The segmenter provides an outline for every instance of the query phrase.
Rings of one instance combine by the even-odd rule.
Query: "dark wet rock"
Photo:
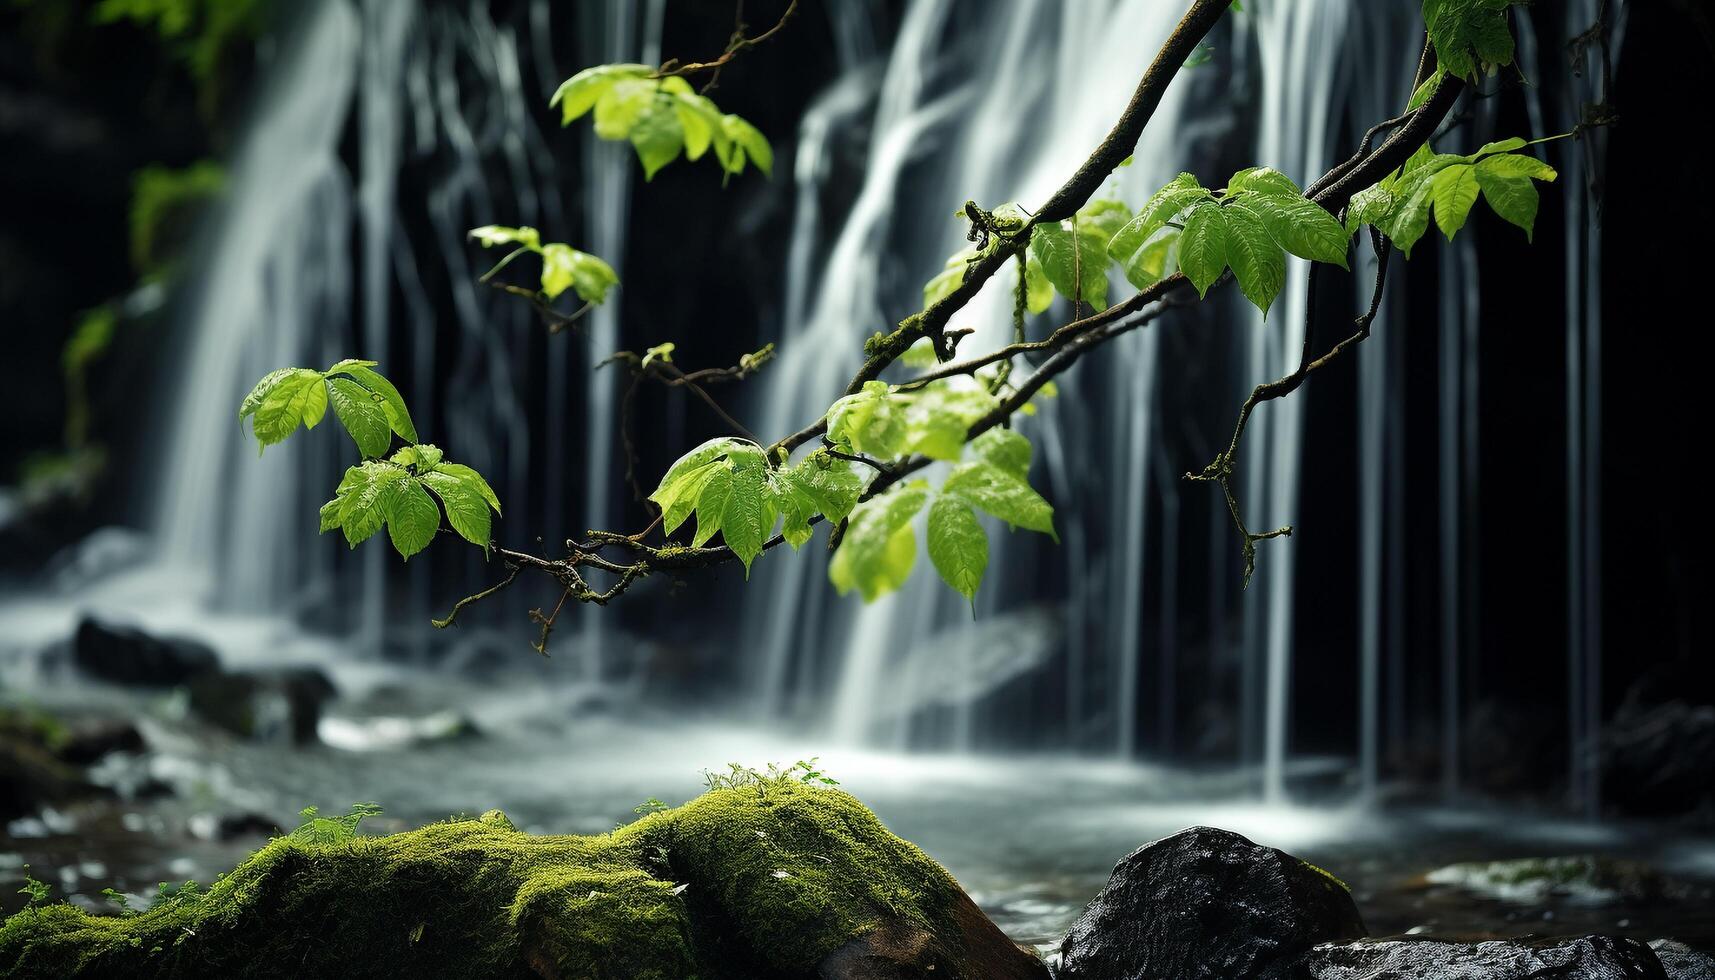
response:
[[[61,739],[55,747],[55,753],[62,760],[73,765],[88,766],[112,754],[121,752],[136,753],[143,751],[145,745],[142,735],[135,725],[121,719],[92,719],[68,724]]]
[[[1631,701],[1606,726],[1602,739],[1603,793],[1609,802],[1632,814],[1664,814],[1691,811],[1715,797],[1715,706],[1674,701],[1653,706]]]
[[[332,683],[319,669],[298,667],[264,671],[209,674],[195,678],[188,685],[191,709],[207,721],[238,736],[268,742],[304,744],[315,742],[323,705],[337,693]]]
[[[1319,946],[1305,954],[1286,976],[1292,980],[1522,980],[1664,980],[1663,967],[1649,947],[1637,940],[1597,936],[1550,939],[1524,939],[1466,943],[1411,937]]]
[[[1664,968],[1667,980],[1715,980],[1715,956],[1694,949],[1682,943],[1670,940],[1655,940],[1649,944]]]
[[[956,939],[940,936],[907,918],[896,918],[859,937],[850,940],[822,960],[815,975],[821,980],[935,980],[950,976],[965,976],[987,980],[1049,980],[1048,970],[1035,955],[1009,940],[961,890],[951,893],[948,913]],[[950,947],[960,952],[950,955]]]
[[[80,770],[56,757],[40,740],[15,730],[0,729],[0,819],[10,819],[37,812],[45,807],[106,795],[106,790],[89,782]]]
[[[1305,951],[1318,944],[1353,941],[1367,932],[1347,889],[1329,874],[1277,849],[1260,846],[1237,834],[1199,826],[1144,846],[1119,862],[1102,892],[1073,925],[1062,947],[1061,980],[1243,980],[1276,976]]]
[[[102,623],[86,617],[78,626],[72,645],[72,660],[76,667],[89,676],[115,684],[146,687],[172,687],[219,671],[219,660],[212,649],[196,641],[179,638],[159,638],[133,628]]]

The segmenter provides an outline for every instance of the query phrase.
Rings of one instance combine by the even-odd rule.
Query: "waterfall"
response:
[[[323,365],[346,355],[374,358],[406,394],[424,435],[489,475],[510,514],[554,535],[575,521],[603,524],[613,423],[612,381],[600,373],[586,385],[587,411],[568,406],[577,355],[539,357],[542,329],[526,306],[477,284],[483,267],[465,233],[485,222],[539,225],[546,236],[617,258],[624,252],[630,147],[594,144],[586,159],[586,228],[569,225],[559,189],[564,178],[546,136],[548,94],[568,69],[551,56],[552,4],[535,0],[522,7],[524,25],[494,21],[483,4],[458,11],[405,0],[317,0],[294,9],[280,57],[270,65],[231,166],[228,199],[206,237],[207,260],[178,303],[179,382],[160,439],[158,490],[149,524],[178,591],[210,607],[280,614],[330,603],[345,618],[355,647],[372,650],[422,634],[397,628],[402,618],[421,623],[431,595],[430,559],[411,562],[398,601],[389,601],[389,581],[401,574],[387,548],[373,545],[350,559],[315,531],[315,513],[351,456],[349,444],[329,432],[297,437],[254,460],[233,421],[233,406],[256,378],[278,365]],[[658,57],[661,2],[651,3],[641,26],[632,5],[618,1],[583,6],[578,35],[601,39],[578,58],[608,61]],[[568,418],[585,420],[590,476],[580,495],[583,514],[566,509]],[[618,302],[593,317],[591,352],[617,348]],[[543,475],[541,500],[531,500],[536,473]]]
[[[331,481],[310,479],[323,469],[302,445],[285,445],[255,460],[236,434],[234,407],[254,380],[275,367],[318,360],[349,318],[349,263],[328,261],[317,256],[344,255],[351,208],[349,178],[337,154],[345,116],[355,86],[360,25],[349,4],[335,0],[309,3],[256,109],[261,122],[251,129],[231,167],[230,202],[212,235],[206,264],[186,302],[186,346],[176,365],[175,401],[162,440],[161,475],[152,524],[160,552],[187,590],[226,605],[253,609],[274,607],[281,596],[295,596],[316,570],[303,542],[315,539],[314,512]]]

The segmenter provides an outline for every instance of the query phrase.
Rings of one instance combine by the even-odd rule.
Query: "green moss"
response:
[[[67,905],[24,910],[0,926],[2,976],[525,976],[659,978],[763,978],[813,975],[820,960],[850,940],[901,922],[926,929],[948,963],[962,959],[954,910],[962,895],[949,875],[917,848],[889,833],[866,807],[840,791],[778,779],[716,791],[598,837],[532,836],[517,831],[499,811],[390,836],[333,840],[294,835],[274,840],[205,891],[129,917],[93,916]]]
[[[143,168],[134,177],[130,216],[132,262],[141,276],[158,275],[168,270],[174,258],[181,254],[189,241],[195,219],[207,205],[218,197],[225,185],[225,171],[218,163],[204,160],[180,169],[154,165]]]

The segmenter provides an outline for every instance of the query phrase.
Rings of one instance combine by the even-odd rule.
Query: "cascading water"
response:
[[[881,83],[865,183],[826,261],[795,263],[789,271],[788,309],[803,309],[792,297],[817,296],[809,316],[791,317],[767,396],[770,431],[788,431],[820,411],[851,365],[827,354],[886,323],[876,297],[881,282],[885,309],[911,309],[916,297],[910,272],[888,278],[881,267],[894,255],[908,256],[918,271],[957,246],[959,223],[941,217],[963,199],[1033,203],[1064,179],[1111,124],[1145,62],[1182,11],[1167,2],[1064,5],[1018,2],[989,6],[974,28],[942,33],[953,3],[922,0],[909,6]],[[1142,607],[1150,544],[1144,501],[1163,483],[1154,460],[1156,332],[1149,329],[1118,343],[1103,367],[1080,369],[1066,387],[1078,393],[1028,424],[1039,445],[1049,487],[1064,499],[1077,493],[1076,470],[1092,455],[1118,462],[1098,500],[1060,508],[1064,544],[1056,557],[1071,585],[1056,670],[1064,671],[1066,743],[1106,745],[1124,756],[1137,752],[1141,651],[1159,626]],[[847,739],[897,741],[912,729],[908,711],[924,702],[889,687],[893,675],[915,676],[914,661],[944,652],[970,614],[934,589],[916,589],[861,609],[803,584],[823,571],[817,561],[801,561],[767,572],[754,590],[752,615],[765,621],[762,688],[767,704],[789,702],[790,680],[831,671],[832,726]],[[1306,180],[1330,163],[1344,104],[1335,86],[1353,67],[1319,53],[1337,49],[1356,20],[1400,51],[1415,45],[1410,19],[1333,0],[1307,4],[1259,3],[1235,21],[1234,59],[1257,55],[1255,88],[1262,107],[1251,139],[1259,159]],[[1266,763],[1269,792],[1280,793],[1286,742],[1292,630],[1292,558],[1282,548],[1246,601],[1246,756]],[[1186,133],[1206,132],[1223,118],[1200,109],[1226,93],[1217,80],[1188,70],[1157,112],[1131,167],[1115,175],[1116,193],[1133,201],[1193,162]],[[1296,504],[1300,409],[1283,403],[1262,414],[1244,465],[1247,503],[1257,524],[1290,520]],[[1252,325],[1245,383],[1290,371],[1297,356],[1305,296],[1292,284],[1267,320]],[[1004,275],[960,319],[980,328],[969,344],[998,343],[1009,299]],[[1005,584],[1006,555],[998,553],[980,609],[985,616],[1016,609],[1028,596]],[[957,746],[984,691],[974,690],[941,721],[915,719]],[[907,147],[934,146],[934,159],[908,187],[899,181]],[[1163,577],[1177,575],[1178,529],[1161,535]],[[1016,123],[1021,117],[1054,121],[1051,141]],[[1391,80],[1398,63],[1380,60],[1362,70]],[[1035,670],[1057,652],[1051,638],[1034,655]],[[814,145],[823,121],[813,114],[802,145]],[[1081,404],[1106,406],[1100,419],[1082,418]],[[935,84],[925,84],[925,65],[936,66]],[[1162,677],[1171,677],[1171,659],[1164,653]]]

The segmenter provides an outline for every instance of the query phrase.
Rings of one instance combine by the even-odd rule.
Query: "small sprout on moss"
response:
[[[102,890],[101,895],[120,910],[121,917],[130,917],[139,913],[130,904],[129,895],[110,887]]]
[[[23,887],[18,890],[19,894],[27,895],[26,908],[33,908],[39,905],[47,904],[51,895],[51,887],[47,884],[34,878],[29,872],[29,865],[24,865],[23,870]]]
[[[664,811],[670,809],[669,805],[654,797],[650,797],[640,804],[633,808],[633,812],[641,816]]]

